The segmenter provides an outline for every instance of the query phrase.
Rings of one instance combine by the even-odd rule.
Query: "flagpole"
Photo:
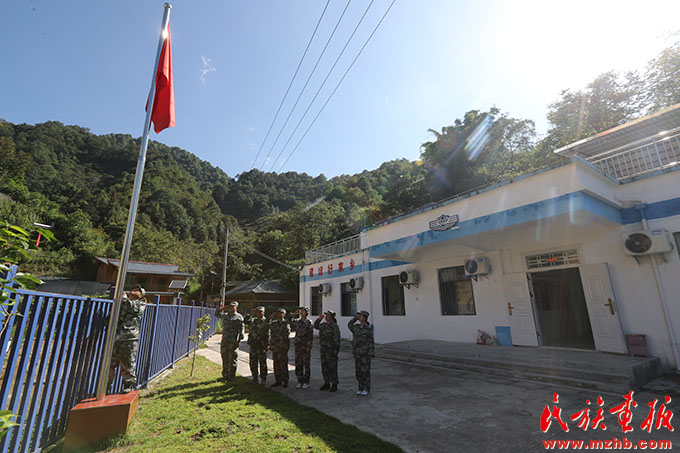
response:
[[[161,29],[150,91],[149,95],[143,132],[129,212],[127,227],[122,250],[116,282],[113,305],[111,309],[101,364],[99,371],[96,400],[102,400],[106,394],[109,370],[115,337],[128,265],[129,255],[133,234],[147,151],[151,117],[154,104],[157,73],[161,51],[167,35],[170,11],[172,7],[169,3],[165,3]]]

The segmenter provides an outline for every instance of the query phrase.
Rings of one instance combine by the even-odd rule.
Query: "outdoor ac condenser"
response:
[[[669,252],[673,247],[668,231],[664,229],[655,229],[653,230],[644,230],[623,234],[622,238],[625,254],[629,256],[635,256]]]
[[[324,295],[330,295],[331,293],[332,288],[330,284],[326,283],[323,283],[318,285],[318,290],[319,294]]]
[[[364,284],[364,278],[362,277],[357,277],[350,279],[349,284],[350,288],[355,291],[361,290],[363,288]]]
[[[490,266],[488,257],[479,257],[477,258],[467,259],[464,264],[465,276],[468,277],[473,276],[488,275],[490,272]]]
[[[419,275],[417,271],[413,269],[400,272],[399,277],[399,283],[402,285],[410,285],[412,284],[417,285],[419,281]]]

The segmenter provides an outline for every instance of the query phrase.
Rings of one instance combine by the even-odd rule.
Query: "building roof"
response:
[[[243,283],[226,292],[224,296],[235,296],[249,294],[295,294],[297,291],[293,289],[283,286],[279,280],[258,280],[254,281],[244,282]]]
[[[94,296],[107,295],[111,286],[113,286],[109,283],[104,283],[88,281],[83,281],[64,278],[44,277],[40,278],[45,282],[37,288],[38,290],[44,292],[60,294]]]
[[[179,265],[146,262],[140,261],[129,261],[128,264],[127,273],[132,274],[149,274],[168,275],[180,277],[193,277],[195,274],[184,272],[179,272]],[[121,260],[102,257],[96,257],[97,261],[103,264],[111,265],[118,269]]]
[[[671,107],[583,139],[555,150],[555,153],[567,156],[579,155],[584,158],[591,158],[603,153],[612,153],[624,147],[628,148],[636,144],[650,139],[654,137],[663,138],[668,134],[680,130],[680,104]]]

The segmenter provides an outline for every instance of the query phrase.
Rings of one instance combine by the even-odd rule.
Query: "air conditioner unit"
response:
[[[331,294],[332,286],[327,283],[323,283],[318,285],[318,290],[319,294],[324,295],[329,295]]]
[[[656,229],[652,230],[643,230],[624,234],[622,237],[625,254],[629,256],[634,256],[668,252],[673,249],[673,245],[667,230],[663,229]]]
[[[488,257],[479,257],[465,260],[464,266],[465,276],[468,277],[483,275],[488,275],[490,272],[490,266],[489,262]]]
[[[355,291],[361,290],[363,288],[364,284],[364,278],[362,277],[357,277],[350,279],[349,284],[350,288]]]
[[[412,284],[417,285],[419,281],[419,275],[416,270],[410,269],[412,270],[407,270],[400,272],[399,277],[399,284],[409,286]]]

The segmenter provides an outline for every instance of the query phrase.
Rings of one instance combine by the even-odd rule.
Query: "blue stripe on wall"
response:
[[[356,266],[353,270],[346,270],[342,272],[334,271],[332,275],[324,274],[323,276],[315,275],[313,278],[306,275],[300,277],[300,281],[303,282],[319,280],[324,280],[342,277],[347,277],[347,276],[363,272],[364,263]],[[380,261],[367,263],[370,271],[410,264],[408,261],[386,260],[382,260]]]
[[[370,257],[378,257],[393,253],[483,232],[498,230],[510,226],[538,220],[580,210],[584,210],[623,225],[641,222],[639,211],[634,208],[619,209],[584,192],[579,191],[551,199],[538,202],[461,222],[458,229],[439,232],[429,230],[417,234],[375,245],[370,248]],[[680,197],[648,204],[645,211],[648,220],[657,219],[680,215]],[[358,265],[352,270],[347,269],[342,273],[335,271],[331,276],[327,275],[310,277],[307,275],[299,277],[302,282],[342,277],[363,272],[363,265]],[[408,262],[392,260],[383,260],[369,263],[369,271],[408,264]]]
[[[354,269],[350,270],[348,266],[341,272],[334,270],[332,274],[316,275],[316,271],[317,267],[315,267],[315,274],[312,278],[308,274],[300,277],[300,281],[305,282],[309,281],[324,280],[342,277],[359,273],[363,272],[363,264],[358,264],[360,265],[355,265]]]
[[[586,193],[580,191],[553,198],[469,220],[460,223],[460,228],[441,232],[428,230],[417,234],[375,245],[370,248],[370,257],[378,257],[401,251],[480,233],[502,229],[506,227],[556,216],[580,210],[586,210],[618,223],[623,223],[620,210]]]
[[[645,209],[645,213],[647,220],[651,220],[679,215],[680,215],[680,197],[652,203],[649,203]],[[641,217],[639,211],[634,208],[626,208],[621,210],[621,213],[623,224],[628,224],[641,222]]]

